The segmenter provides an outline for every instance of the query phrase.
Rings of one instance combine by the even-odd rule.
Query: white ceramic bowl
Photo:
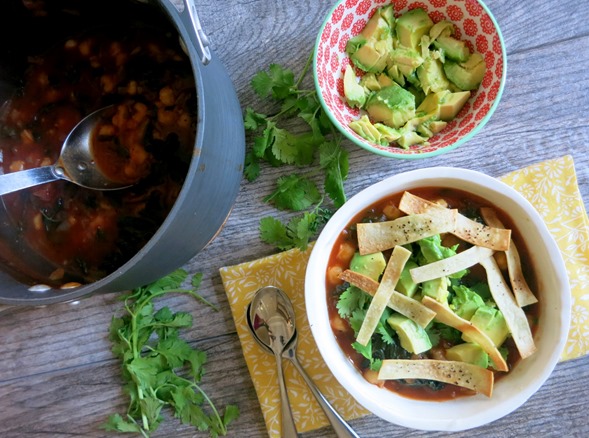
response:
[[[491,12],[481,0],[346,0],[339,0],[327,16],[318,34],[315,47],[313,71],[319,99],[333,124],[353,143],[373,153],[387,157],[405,159],[427,158],[451,151],[471,138],[482,129],[499,104],[506,80],[507,58],[501,30]],[[345,49],[347,41],[352,37],[359,34],[376,9],[391,3],[397,16],[417,7],[423,8],[435,24],[444,19],[452,21],[456,27],[456,37],[466,42],[472,52],[477,51],[484,56],[487,66],[487,71],[481,85],[473,94],[454,120],[448,123],[447,127],[429,140],[429,146],[413,146],[407,149],[371,143],[358,135],[347,125],[361,116],[359,110],[346,106],[343,91],[343,74],[350,61]]]
[[[456,168],[437,167],[417,170],[395,175],[361,191],[340,208],[326,225],[315,244],[307,268],[305,286],[306,309],[312,333],[324,360],[340,384],[366,409],[388,421],[402,426],[424,430],[457,431],[481,426],[500,418],[515,410],[537,391],[549,376],[558,361],[568,334],[570,319],[570,289],[565,266],[559,249],[540,216],[531,204],[512,188],[496,179],[475,171]],[[537,351],[530,357],[519,362],[509,374],[496,382],[491,399],[481,395],[465,397],[443,402],[423,401],[409,399],[367,382],[341,350],[331,329],[327,308],[326,287],[326,270],[332,248],[340,233],[358,212],[387,196],[406,190],[431,186],[455,188],[466,191],[488,200],[509,214],[526,243],[538,284],[537,294],[540,304],[539,326],[535,336]]]

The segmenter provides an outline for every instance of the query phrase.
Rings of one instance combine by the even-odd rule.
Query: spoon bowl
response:
[[[271,346],[271,339],[267,335],[267,331],[260,326],[260,313],[256,310],[255,305],[259,309],[261,300],[271,303],[265,310],[273,320],[276,325],[281,318],[286,331],[291,334],[288,342],[282,349],[282,357],[289,360],[300,374],[319,404],[338,437],[343,438],[357,438],[358,436],[336,410],[331,405],[306,372],[297,358],[296,351],[298,336],[295,325],[295,314],[293,305],[289,298],[281,289],[271,286],[260,289],[248,307],[246,314],[247,322],[254,338],[263,349],[272,354],[274,350]]]
[[[73,129],[65,140],[58,159],[55,164],[0,175],[0,196],[30,187],[62,179],[90,189],[103,190],[115,190],[125,188],[131,185],[128,181],[124,182],[114,180],[106,175],[97,164],[92,148],[92,139],[95,129],[105,117],[113,111],[112,105],[100,109],[83,118]]]
[[[292,438],[298,436],[291,409],[282,368],[282,356],[286,346],[291,340],[295,334],[294,318],[288,298],[279,289],[269,286],[257,291],[247,310],[248,323],[254,337],[258,342],[266,346],[269,351],[273,353],[276,361],[281,400],[281,436],[285,438]]]

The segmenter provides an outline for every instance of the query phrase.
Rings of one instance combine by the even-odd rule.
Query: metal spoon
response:
[[[102,118],[113,107],[105,107],[94,112],[82,119],[73,129],[65,140],[57,163],[50,165],[0,175],[0,196],[6,194],[26,188],[62,179],[66,180],[87,188],[102,190],[112,190],[124,188],[130,186],[128,182],[122,183],[111,180],[97,166],[92,153],[91,144],[92,131]]]
[[[288,306],[285,306],[285,302],[281,295],[277,293],[278,289],[271,287],[267,287],[258,290],[248,308],[247,315],[249,326],[256,339],[263,343],[274,355],[277,367],[281,401],[281,423],[282,427],[281,436],[285,438],[291,438],[298,437],[290,405],[282,368],[282,357],[285,347],[294,335],[294,319],[290,317]]]
[[[294,325],[295,321],[295,313],[291,302],[286,294],[280,289],[273,287],[267,287],[259,290],[265,290],[264,293],[268,300],[272,295],[272,299],[280,303],[281,312],[278,316],[282,317],[284,325],[292,326],[293,333],[290,341],[283,351],[282,356],[291,361],[300,374],[320,405],[338,437],[345,438],[351,437],[358,438],[358,436],[341,416],[333,407],[317,387],[301,365],[296,355],[296,350],[298,335]],[[248,308],[247,316],[248,324],[253,334],[254,339],[267,351],[271,353],[272,351],[266,338],[258,336],[258,331],[254,330],[253,320],[252,316],[253,312]]]

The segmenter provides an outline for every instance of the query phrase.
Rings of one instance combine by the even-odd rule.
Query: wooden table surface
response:
[[[350,154],[350,175],[345,185],[348,196],[385,177],[416,168],[441,165],[465,167],[498,176],[536,162],[569,154],[574,157],[580,188],[585,201],[589,200],[589,35],[589,2],[574,0],[532,0],[528,1],[486,0],[501,28],[508,54],[507,82],[500,105],[486,126],[473,139],[453,152],[423,161],[402,161],[377,157],[344,142]],[[121,389],[119,362],[112,356],[107,336],[110,319],[120,305],[114,293],[87,298],[76,304],[63,304],[40,308],[5,308],[0,315],[0,437],[91,437],[114,436],[99,429],[110,413],[126,411],[127,400]],[[273,249],[260,241],[257,230],[259,218],[277,213],[261,199],[272,190],[275,179],[285,169],[263,168],[262,177],[254,183],[242,182],[240,193],[228,222],[216,239],[184,267],[191,272],[203,272],[202,295],[220,307],[219,313],[182,297],[170,297],[163,303],[194,314],[194,329],[184,335],[193,345],[208,352],[209,361],[203,387],[219,405],[236,402],[242,414],[230,429],[229,436],[252,437],[267,436],[259,405],[244,360],[218,269],[274,253]],[[256,99],[249,84],[253,74],[275,62],[300,71],[311,52],[319,28],[334,2],[325,0],[232,0],[224,2],[196,0],[202,24],[235,85],[242,107],[253,106],[263,111],[266,104]],[[350,422],[361,437],[402,436],[510,437],[523,435],[589,437],[589,356],[559,364],[545,385],[517,411],[487,426],[456,434],[431,433],[409,430],[370,416]],[[208,436],[168,418],[154,436],[159,437]],[[311,437],[334,436],[328,428],[305,435]]]

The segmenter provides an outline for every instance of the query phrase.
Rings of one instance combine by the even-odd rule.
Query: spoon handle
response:
[[[60,179],[60,176],[55,173],[54,166],[45,166],[4,174],[0,175],[0,196],[30,187],[46,183]]]
[[[297,370],[301,375],[323,410],[328,420],[331,424],[336,434],[340,438],[359,438],[355,432],[328,401],[308,375],[298,360],[292,349],[291,348],[287,357],[293,364]]]
[[[286,386],[283,372],[281,354],[275,354],[277,367],[279,384],[281,403],[281,438],[297,438],[298,436],[291,409]]]

